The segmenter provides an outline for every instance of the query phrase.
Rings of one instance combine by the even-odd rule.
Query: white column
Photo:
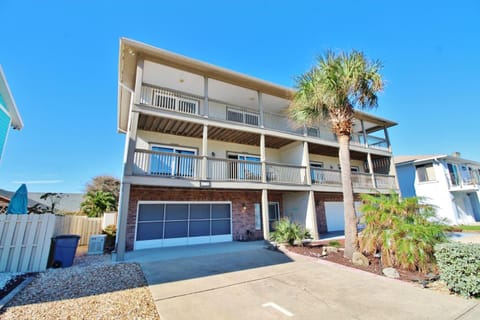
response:
[[[208,89],[208,77],[204,76],[204,105],[203,116],[207,118],[208,118],[209,114],[209,106]]]
[[[361,126],[364,139],[364,143],[368,148],[368,143],[366,131],[365,129],[364,122],[365,121],[361,120]]]
[[[377,187],[376,183],[375,176],[373,169],[373,165],[370,152],[368,152],[367,155],[367,160],[369,168],[370,174],[371,174],[372,184],[373,188],[376,189]]]
[[[261,128],[264,128],[264,113],[263,98],[262,93],[259,91],[257,91],[258,99],[258,105],[260,116],[260,123],[259,123]]]
[[[207,171],[208,167],[207,166],[208,146],[208,127],[205,123],[203,126],[202,143],[202,160],[201,175],[201,179],[206,181],[207,177]]]
[[[262,191],[262,220],[263,232],[264,240],[268,241],[270,237],[269,222],[269,207],[268,196],[268,192],[265,188]]]
[[[387,128],[385,126],[384,129],[384,133],[387,145],[389,151],[391,151],[391,146],[389,137]]]
[[[119,205],[117,225],[116,244],[116,255],[111,257],[116,261],[122,261],[125,259],[126,241],[127,224],[128,212],[128,205],[130,197],[130,190],[131,184],[122,182],[120,192],[120,201]]]
[[[308,146],[308,142],[304,141],[303,143],[303,147],[302,166],[304,166],[306,168],[305,177],[307,184],[310,185],[312,184],[310,170],[309,150]]]
[[[134,101],[135,105],[140,103],[141,92],[143,80],[143,76],[144,60],[140,58],[137,61],[136,73],[135,86],[134,90],[135,90]]]
[[[124,163],[124,176],[133,174],[134,158],[135,151],[136,145],[137,133],[139,114],[138,112],[131,112],[129,118],[128,130],[126,136],[125,148]]]
[[[262,182],[267,182],[266,169],[266,159],[265,142],[265,138],[264,134],[261,134],[260,137],[260,157],[262,172]]]
[[[319,238],[317,223],[317,219],[315,202],[314,191],[310,190],[309,193],[307,209],[305,225],[306,227],[310,232],[313,239],[318,240]]]

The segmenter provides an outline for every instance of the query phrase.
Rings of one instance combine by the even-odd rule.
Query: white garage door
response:
[[[138,205],[136,231],[135,238],[134,249],[140,249],[171,246],[206,243],[232,241],[232,234],[231,203],[227,202],[148,202],[140,201]]]
[[[343,202],[325,202],[325,210],[327,225],[327,229],[329,232],[334,231],[344,231],[344,209]],[[360,214],[359,207],[361,206],[361,202],[355,202],[355,205],[357,216]]]

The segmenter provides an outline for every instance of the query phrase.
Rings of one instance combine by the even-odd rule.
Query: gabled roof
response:
[[[424,162],[431,161],[435,159],[445,159],[449,160],[453,162],[460,162],[466,164],[472,164],[480,166],[480,162],[475,161],[462,158],[458,156],[442,154],[434,154],[432,155],[403,155],[394,157],[394,163],[397,165],[402,165],[410,163],[419,163]]]
[[[11,118],[12,122],[12,127],[19,130],[23,128],[23,122],[19,113],[15,102],[12,94],[9,87],[1,65],[0,66],[0,95],[3,99],[6,105],[7,110]]]

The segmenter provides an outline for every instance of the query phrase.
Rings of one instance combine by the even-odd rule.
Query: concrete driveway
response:
[[[264,243],[254,242],[246,244],[236,243],[163,249],[148,252],[138,252],[128,257],[130,261],[136,261],[140,263],[147,279],[154,300],[162,320],[179,319],[442,319],[480,319],[480,306],[478,301],[465,299],[416,287],[410,284],[316,260],[296,255],[287,255],[262,248]]]

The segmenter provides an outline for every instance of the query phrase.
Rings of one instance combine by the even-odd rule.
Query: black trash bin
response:
[[[78,235],[60,235],[52,238],[52,240],[49,263],[49,267],[58,268],[63,268],[72,266],[80,236]]]

